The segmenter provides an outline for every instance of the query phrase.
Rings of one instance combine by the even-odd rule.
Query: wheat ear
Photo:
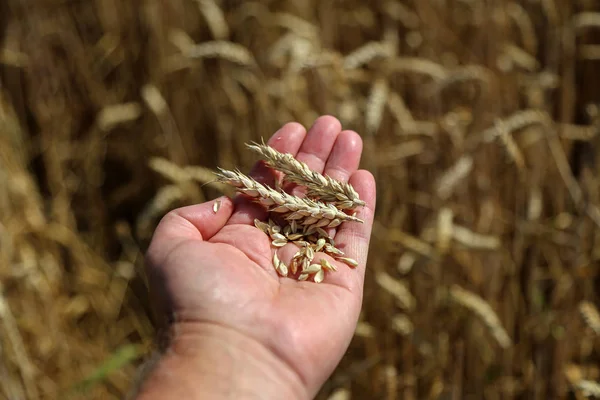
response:
[[[295,159],[291,154],[281,153],[269,146],[264,144],[253,143],[247,145],[247,147],[262,156],[266,161],[269,166],[285,174],[285,179],[291,182],[301,185],[306,186],[308,190],[307,195],[312,198],[318,198],[324,202],[331,202],[341,209],[352,209],[360,206],[364,206],[365,202],[360,199],[358,194],[350,184],[338,181],[311,170],[306,164]]]
[[[339,210],[332,204],[328,204],[306,198],[301,198],[294,196],[282,191],[278,191],[262,184],[238,171],[232,171],[219,168],[218,179],[223,182],[228,183],[235,187],[237,191],[251,197],[257,202],[264,206],[269,211],[277,213],[283,213],[286,220],[293,220],[300,225],[312,225],[319,222],[320,227],[334,227],[345,221],[363,222],[361,219],[347,214]],[[323,220],[330,221],[324,224]]]

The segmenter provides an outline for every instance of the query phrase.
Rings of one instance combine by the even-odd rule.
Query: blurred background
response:
[[[243,143],[268,137],[284,123],[295,120],[309,127],[320,114],[331,114],[362,135],[365,145],[362,165],[377,177],[378,205],[367,275],[362,316],[353,341],[343,361],[319,394],[319,399],[577,399],[600,395],[599,341],[600,191],[598,172],[600,113],[600,4],[591,0],[406,0],[255,0],[3,0],[0,4],[0,397],[8,399],[123,399],[133,383],[137,367],[153,349],[153,328],[143,269],[143,255],[157,221],[171,209],[231,193],[212,182],[215,167],[248,169],[255,159]]]

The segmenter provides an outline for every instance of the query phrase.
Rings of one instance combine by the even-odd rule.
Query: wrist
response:
[[[291,368],[264,345],[232,329],[204,323],[179,323],[173,326],[174,336],[171,344],[142,383],[137,399],[144,400],[175,398],[198,399],[202,398],[221,399],[237,399],[242,398],[303,400],[309,398],[306,388],[297,374]]]

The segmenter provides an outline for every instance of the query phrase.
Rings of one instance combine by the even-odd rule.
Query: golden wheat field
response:
[[[153,326],[144,274],[143,256],[157,221],[170,209],[212,199],[231,190],[213,181],[215,167],[249,169],[257,157],[244,149],[244,143],[266,139],[285,122],[297,121],[309,127],[319,115],[332,114],[363,137],[365,148],[361,167],[372,171],[378,184],[378,204],[367,272],[362,316],[347,354],[317,398],[323,399],[581,399],[600,396],[600,269],[600,185],[598,181],[600,140],[600,4],[591,0],[369,0],[181,0],[2,0],[0,8],[0,392],[4,399],[123,399],[131,387],[138,366],[153,348]]]

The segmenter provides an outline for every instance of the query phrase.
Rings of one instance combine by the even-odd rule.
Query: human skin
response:
[[[213,211],[214,201],[177,209],[167,214],[158,225],[147,253],[147,267],[153,304],[170,339],[168,346],[141,385],[136,398],[142,400],[179,398],[192,399],[209,398],[312,399],[340,361],[352,338],[361,308],[365,268],[376,200],[374,178],[368,171],[358,169],[362,148],[361,137],[354,131],[342,131],[340,122],[330,115],[318,118],[308,132],[298,123],[288,123],[273,135],[267,143],[279,151],[293,154],[312,169],[353,185],[367,206],[357,208],[357,215],[365,223],[345,222],[335,232],[336,246],[358,262],[358,267],[351,268],[320,253],[316,258],[325,257],[337,266],[338,272],[327,273],[324,281],[319,284],[279,276],[272,267],[273,249],[267,236],[253,225],[254,218],[264,220],[267,214],[263,208],[240,195],[233,200],[221,196],[218,212]],[[258,162],[249,175],[270,186],[281,176]],[[288,264],[295,251],[293,244],[277,249],[279,258]],[[299,194],[300,188],[288,184],[284,189]]]

